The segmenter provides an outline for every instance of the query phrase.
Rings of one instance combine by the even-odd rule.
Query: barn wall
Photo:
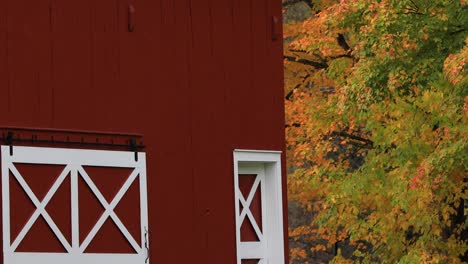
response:
[[[282,40],[272,41],[272,16],[281,17],[281,0],[129,0],[135,7],[135,32],[127,31],[127,0],[0,0],[0,126],[41,127],[49,128],[141,133],[144,137],[147,154],[152,263],[235,263],[235,237],[232,152],[234,148],[277,150],[284,150],[284,131],[282,76]]]

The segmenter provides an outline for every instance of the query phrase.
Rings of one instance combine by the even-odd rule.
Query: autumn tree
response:
[[[353,246],[353,254],[343,255],[338,250],[334,262],[389,263],[459,263],[466,260],[467,236],[466,202],[467,197],[468,81],[466,66],[468,55],[468,8],[466,0],[379,0],[344,0],[340,1],[321,1],[321,6],[314,9],[315,15],[307,21],[285,25],[285,37],[289,41],[285,49],[287,92],[286,96],[288,145],[290,170],[289,185],[289,198],[316,215],[312,223],[291,230],[291,237],[296,238],[327,241],[308,249],[292,249],[293,260],[304,260],[312,252],[324,250],[341,242]]]

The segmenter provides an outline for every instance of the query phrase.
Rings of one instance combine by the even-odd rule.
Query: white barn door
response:
[[[136,156],[131,152],[70,149],[26,147],[14,147],[12,152],[8,146],[1,146],[2,193],[3,245],[4,264],[100,264],[104,263],[121,264],[149,264],[148,218],[145,153],[140,153]],[[122,242],[121,248],[128,246],[129,250],[113,249],[118,240]],[[47,173],[34,175],[48,166],[53,168]],[[92,207],[99,212],[95,218],[91,217]],[[101,169],[105,176],[99,179],[95,176]],[[132,209],[134,213],[118,209],[125,206]],[[45,237],[46,232],[50,232],[50,237]],[[138,196],[129,200],[130,195]],[[32,208],[28,214],[27,206]],[[22,195],[24,204],[20,204]],[[59,204],[53,208],[52,203]],[[55,243],[56,247],[50,247]],[[87,201],[85,196],[88,192]]]

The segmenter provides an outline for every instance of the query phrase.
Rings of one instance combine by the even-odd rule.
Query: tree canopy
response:
[[[313,4],[313,16],[302,22],[292,22],[285,25],[286,96],[288,159],[291,172],[289,176],[289,198],[316,215],[312,223],[298,227],[290,231],[291,238],[326,241],[309,248],[292,248],[292,261],[305,263],[311,253],[324,250],[340,242],[352,246],[352,254],[343,254],[338,250],[334,263],[460,263],[466,260],[468,232],[466,215],[468,151],[468,82],[466,62],[468,55],[468,2],[464,0],[356,0],[324,1]]]

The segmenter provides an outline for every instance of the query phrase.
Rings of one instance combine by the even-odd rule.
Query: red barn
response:
[[[3,256],[0,264],[99,264],[106,263],[127,264],[162,263],[283,264],[288,262],[283,107],[281,0],[0,0],[0,116],[2,213],[1,224]]]

